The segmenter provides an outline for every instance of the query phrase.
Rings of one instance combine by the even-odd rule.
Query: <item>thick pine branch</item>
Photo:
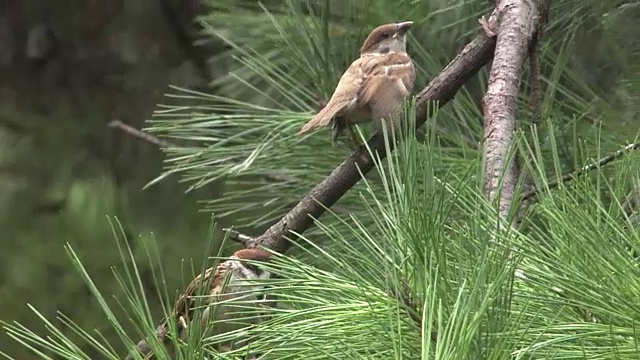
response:
[[[539,17],[536,13],[536,7],[532,0],[496,0],[496,7],[489,20],[483,23],[486,33],[492,35],[496,35],[496,47],[486,93],[482,100],[484,117],[484,191],[490,201],[497,201],[500,215],[505,219],[509,214],[515,191],[518,175],[513,156],[516,122],[517,100],[521,70],[529,52],[530,46],[537,27]]]

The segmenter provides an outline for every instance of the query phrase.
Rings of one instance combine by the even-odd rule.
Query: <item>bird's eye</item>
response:
[[[382,38],[385,39],[389,38],[391,36],[390,32],[383,32],[381,35]]]

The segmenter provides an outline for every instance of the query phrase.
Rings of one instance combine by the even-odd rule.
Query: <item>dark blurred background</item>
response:
[[[16,320],[35,330],[42,326],[25,304],[30,303],[47,317],[54,318],[57,310],[67,314],[87,330],[95,327],[108,333],[103,315],[64,252],[63,245],[68,242],[78,253],[106,296],[120,292],[110,267],[120,262],[116,242],[108,217],[118,218],[142,267],[143,277],[151,276],[140,244],[147,239],[155,239],[170,288],[178,288],[182,258],[192,258],[197,265],[204,259],[211,221],[209,215],[201,212],[196,200],[204,192],[208,198],[216,198],[217,183],[185,195],[185,186],[170,178],[143,191],[143,186],[161,173],[163,154],[154,146],[107,126],[116,119],[140,129],[168,90],[168,84],[198,89],[225,69],[208,66],[204,59],[215,51],[215,46],[194,50],[191,40],[198,36],[192,21],[201,8],[198,0],[45,0],[3,0],[0,4],[0,319],[10,322]],[[3,333],[0,337],[0,350],[22,360],[31,357],[25,350]]]

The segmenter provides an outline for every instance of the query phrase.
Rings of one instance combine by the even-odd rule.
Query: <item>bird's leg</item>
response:
[[[388,118],[383,118],[374,122],[374,127],[375,131],[382,133],[386,131],[389,142],[395,142],[396,136],[396,132],[399,130],[400,120],[397,114],[396,116]]]
[[[340,136],[344,130],[344,125],[340,118],[334,118],[332,121],[332,145],[336,145],[335,144]]]
[[[356,150],[361,144],[360,140],[357,133],[355,131],[354,126],[350,125],[348,125],[349,130],[353,141],[353,149]]]
[[[346,127],[347,127],[345,122],[344,119],[338,117],[332,120],[332,145],[335,146],[335,145],[338,141],[340,137],[343,133]],[[345,145],[350,149],[353,150],[353,147],[346,141],[342,140],[339,142]]]
[[[499,29],[498,16],[495,9],[487,20],[484,15],[478,20],[486,35],[491,38],[496,37]]]

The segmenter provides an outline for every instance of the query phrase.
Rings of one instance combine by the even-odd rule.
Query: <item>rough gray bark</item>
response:
[[[515,190],[517,179],[515,164],[512,160],[513,153],[512,149],[516,127],[516,113],[520,71],[527,56],[530,43],[535,31],[538,17],[536,13],[536,7],[532,0],[501,0],[496,2],[496,7],[487,24],[483,24],[488,33],[493,33],[497,34],[496,46],[489,78],[487,91],[483,98],[484,128],[484,164],[485,168],[484,191],[490,201],[497,201],[500,215],[506,218],[509,213]]]

